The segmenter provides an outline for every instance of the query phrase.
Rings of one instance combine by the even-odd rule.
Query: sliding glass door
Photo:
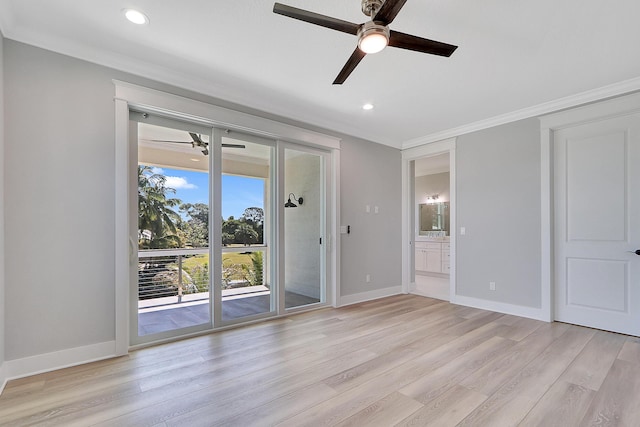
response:
[[[302,147],[284,146],[281,158],[283,162],[283,183],[284,194],[283,235],[284,255],[282,261],[282,277],[284,296],[284,309],[290,309],[325,302],[326,298],[325,284],[326,274],[325,248],[327,243],[325,237],[326,207],[325,166],[327,162],[324,153]]]
[[[131,112],[132,132],[136,134],[137,148],[131,159],[132,172],[137,178],[130,205],[138,207],[130,223],[132,245],[136,246],[137,260],[134,271],[131,300],[133,343],[140,343],[211,328],[209,217],[210,174],[209,169],[208,146],[211,135],[211,128],[142,113]]]
[[[328,172],[329,157],[327,152],[216,127],[210,127],[143,112],[130,112],[130,139],[137,142],[130,151],[130,188],[130,237],[134,261],[130,267],[131,344],[140,344],[207,330],[222,326],[280,315],[290,311],[322,304],[327,301],[326,280],[328,243],[326,237]]]
[[[266,139],[231,131],[223,131],[221,135],[221,225],[216,234],[220,236],[221,244],[221,274],[216,284],[220,288],[216,295],[219,300],[219,323],[226,324],[267,316],[276,313],[276,295],[274,287],[274,269],[270,266],[272,259],[271,249],[274,245],[272,220],[273,216],[273,161],[275,150],[275,143]]]

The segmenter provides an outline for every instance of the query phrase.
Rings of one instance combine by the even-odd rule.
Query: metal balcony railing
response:
[[[178,249],[138,250],[138,294],[139,306],[149,307],[157,305],[180,304],[186,299],[190,301],[203,300],[209,300],[210,269],[208,256],[209,248],[199,248],[197,249]],[[223,297],[226,290],[241,288],[257,285],[264,285],[263,262],[267,247],[239,247],[237,248],[224,248],[222,268],[222,276],[219,281],[223,290]],[[246,256],[243,262],[234,261],[232,256],[235,252]]]

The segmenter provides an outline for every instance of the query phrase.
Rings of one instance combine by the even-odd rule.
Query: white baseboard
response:
[[[115,351],[116,345],[115,341],[110,341],[91,345],[58,351],[24,358],[5,361],[0,367],[0,382],[2,385],[1,392],[8,381],[42,373],[110,358],[117,356]]]
[[[8,377],[6,374],[5,363],[1,363],[0,366],[0,395],[1,395],[8,381]]]
[[[450,302],[454,304],[472,307],[500,313],[513,315],[542,321],[549,322],[549,316],[543,309],[500,302],[464,296],[455,295]]]
[[[401,285],[395,286],[372,291],[343,296],[338,297],[338,307],[340,307],[363,302],[377,299],[395,295],[402,294],[403,293]]]

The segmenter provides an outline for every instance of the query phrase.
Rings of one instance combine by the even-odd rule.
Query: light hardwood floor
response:
[[[640,426],[640,339],[567,324],[542,322],[453,305],[442,301],[417,296],[401,295],[338,309],[326,309],[131,352],[128,356],[61,370],[10,382],[0,398],[0,425],[125,426],[394,426],[586,426],[595,425]]]

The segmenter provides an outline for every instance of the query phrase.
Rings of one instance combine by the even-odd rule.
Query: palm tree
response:
[[[138,165],[138,225],[141,248],[165,248],[181,246],[181,241],[176,224],[180,222],[181,218],[172,208],[179,206],[183,202],[176,198],[167,198],[168,194],[175,193],[175,189],[166,186],[166,176],[155,173],[150,166]]]

